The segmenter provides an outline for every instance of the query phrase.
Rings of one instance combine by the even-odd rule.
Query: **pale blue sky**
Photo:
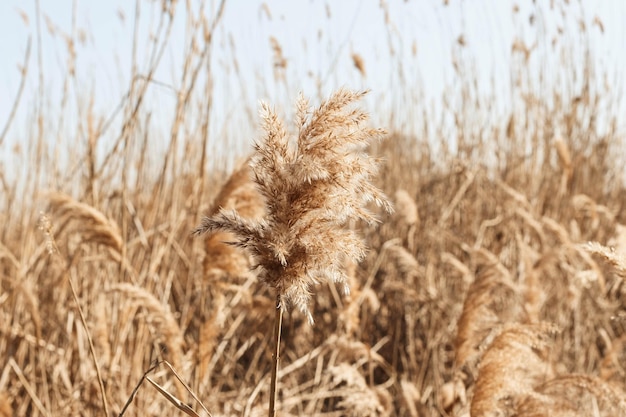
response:
[[[454,1],[388,0],[389,25],[378,0],[300,1],[276,0],[267,2],[271,18],[262,10],[264,2],[256,0],[227,0],[224,16],[216,32],[214,61],[215,111],[214,135],[218,136],[236,128],[245,136],[256,127],[249,116],[261,98],[283,106],[291,103],[295,92],[301,90],[310,95],[316,95],[315,79],[321,80],[324,94],[341,85],[371,89],[370,104],[374,109],[393,109],[399,126],[409,126],[416,116],[402,110],[421,88],[426,100],[439,103],[445,86],[454,86],[452,51],[459,35],[464,35],[467,53],[476,61],[476,71],[486,86],[492,77],[506,90],[513,38],[519,37],[530,46],[536,38],[551,39],[560,28],[571,37],[578,29],[578,16],[584,16],[596,64],[608,73],[612,83],[624,87],[626,3],[620,0],[570,2],[564,17],[545,0],[537,13],[530,1],[490,0]],[[64,76],[67,72],[67,49],[61,35],[52,36],[46,24],[50,20],[61,32],[70,33],[72,29],[72,11],[76,5],[76,30],[86,34],[85,43],[77,46],[77,80],[71,100],[84,101],[93,96],[95,110],[103,115],[110,114],[128,87],[135,1],[126,0],[39,0],[42,13],[42,53],[46,104],[52,110],[59,105]],[[0,147],[0,157],[6,156],[10,145],[28,136],[39,81],[38,76],[35,0],[1,0],[0,5],[0,48],[3,58],[0,64],[0,129],[4,124],[20,81],[19,67],[23,59],[28,37],[32,37],[33,47],[25,93],[6,143]],[[176,86],[181,72],[185,34],[184,2],[179,1],[173,34],[155,78],[162,83]],[[140,50],[144,51],[159,18],[160,1],[141,0],[140,5]],[[152,86],[149,104],[167,127],[173,101],[172,94],[167,88]],[[273,79],[272,54],[269,41],[270,35],[277,39],[287,60],[286,77],[289,91]],[[355,69],[350,58],[353,52],[363,56],[367,73],[364,79]],[[532,13],[545,23],[546,37],[537,33],[538,25],[530,26],[527,19]],[[231,142],[234,152],[245,150],[251,141],[246,137],[239,143]],[[233,57],[238,61],[241,78],[232,75]],[[217,6],[218,1],[209,0],[206,7],[209,17]],[[596,15],[602,24],[604,33],[592,22]],[[537,49],[549,55],[548,45],[538,45]],[[515,15],[511,10],[518,3],[520,11]],[[249,113],[236,111],[243,106]],[[235,49],[228,43],[232,37]]]

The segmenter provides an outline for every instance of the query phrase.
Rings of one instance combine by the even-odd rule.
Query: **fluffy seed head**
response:
[[[376,161],[363,151],[373,138],[383,138],[385,131],[366,127],[367,113],[350,106],[366,93],[339,90],[313,111],[301,95],[297,101],[296,116],[297,137],[290,137],[278,116],[266,103],[261,105],[262,126],[265,132],[263,139],[255,145],[255,151],[250,163],[253,179],[266,202],[266,215],[260,220],[245,219],[235,211],[222,211],[210,218],[205,218],[196,230],[196,234],[211,230],[226,230],[238,237],[236,244],[249,250],[254,257],[262,279],[311,318],[308,308],[311,285],[324,281],[332,281],[346,286],[347,278],[343,268],[346,260],[360,261],[365,253],[364,243],[354,231],[344,227],[352,219],[373,223],[378,220],[365,206],[371,201],[391,213],[392,209],[385,195],[370,182],[376,171]]]

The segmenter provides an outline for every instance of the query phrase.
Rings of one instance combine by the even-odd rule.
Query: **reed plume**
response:
[[[313,322],[309,307],[311,286],[322,281],[330,281],[343,285],[345,294],[349,292],[344,265],[348,261],[359,262],[365,255],[365,245],[356,232],[345,227],[350,220],[363,220],[369,223],[377,222],[375,216],[365,207],[367,203],[373,202],[391,212],[391,206],[383,193],[369,182],[376,172],[376,162],[363,151],[373,138],[382,138],[384,130],[366,127],[368,116],[364,111],[350,107],[366,93],[342,90],[335,93],[315,110],[310,109],[308,101],[301,95],[297,102],[296,126],[299,134],[291,138],[278,116],[266,103],[261,105],[261,114],[265,136],[255,146],[255,151],[250,163],[253,180],[265,201],[265,215],[259,220],[245,218],[235,210],[222,209],[211,218],[205,217],[195,234],[218,230],[232,233],[236,238],[235,244],[248,250],[252,255],[261,280],[276,291],[275,351],[270,398],[270,417],[274,414],[282,316],[286,301],[292,303]]]
[[[456,345],[455,360],[458,369],[465,368],[465,372],[474,375],[484,347],[489,344],[506,323],[518,321],[522,315],[521,299],[518,288],[513,281],[507,269],[502,265],[494,254],[484,249],[480,249],[473,252],[477,269],[474,282],[470,285],[459,320],[455,345]]]
[[[552,370],[548,359],[548,354],[552,335],[556,332],[556,327],[550,323],[541,322],[533,325],[508,324],[487,348],[481,359],[478,376],[470,408],[470,416],[504,416],[515,415],[513,412],[526,397],[533,394],[534,387],[539,385],[549,379],[552,374]]]
[[[307,101],[301,95],[297,104],[297,127],[299,132],[293,143],[275,112],[266,104],[262,104],[261,114],[265,136],[261,142],[255,145],[255,153],[250,162],[253,179],[266,202],[266,215],[259,220],[246,219],[238,211],[222,209],[211,218],[205,217],[195,234],[218,230],[232,233],[236,238],[236,244],[246,249],[253,255],[262,280],[277,291],[283,300],[292,303],[312,320],[309,310],[310,287],[326,279],[344,285],[345,292],[349,292],[344,265],[346,260],[360,261],[365,253],[364,243],[355,232],[344,227],[351,218],[374,224],[377,218],[364,206],[371,201],[391,212],[391,206],[381,191],[369,182],[376,172],[376,162],[362,151],[372,138],[381,138],[384,134],[383,130],[366,127],[367,114],[361,110],[348,108],[365,94],[340,89],[318,108],[311,112]]]
[[[569,374],[556,377],[537,387],[534,394],[527,397],[516,410],[515,417],[552,416],[576,416],[621,417],[626,416],[626,406],[625,393],[619,385],[607,382],[595,376],[583,374]]]
[[[54,193],[49,196],[51,209],[58,225],[57,235],[70,234],[78,234],[82,236],[82,241],[96,243],[104,245],[110,248],[117,254],[122,253],[123,241],[119,228],[115,222],[110,219],[97,209],[87,204],[74,200],[70,196],[58,193]]]

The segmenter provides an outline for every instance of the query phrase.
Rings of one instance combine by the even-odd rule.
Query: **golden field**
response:
[[[314,255],[341,277],[309,287],[291,277],[301,287],[284,312],[277,394],[277,416],[626,416],[626,231],[623,150],[626,137],[620,123],[620,95],[588,53],[578,56],[566,40],[551,44],[563,56],[556,83],[542,78],[532,60],[537,52],[520,42],[511,45],[510,106],[503,112],[496,96],[482,94],[462,37],[453,44],[455,86],[443,96],[435,118],[417,91],[410,104],[392,109],[368,108],[372,121],[355,109],[367,107],[357,96],[324,108],[329,93],[311,98],[311,110],[297,102],[296,80],[285,81],[279,41],[271,39],[276,81],[289,91],[290,102],[273,103],[284,113],[295,107],[311,121],[284,125],[288,132],[363,142],[379,166],[368,177],[391,201],[392,213],[369,204],[377,223],[363,210],[337,221],[362,237],[367,250],[358,263],[360,242],[329,228],[321,229]],[[141,76],[133,76],[119,108],[100,113],[88,99],[76,114],[76,145],[49,147],[59,138],[47,127],[58,114],[41,106],[29,129],[2,130],[0,152],[17,162],[0,167],[0,416],[152,416],[173,415],[266,416],[270,399],[276,290],[288,291],[262,274],[248,250],[232,244],[236,236],[202,219],[223,209],[236,210],[241,228],[263,217],[281,193],[259,192],[259,181],[250,171],[263,164],[264,139],[281,134],[269,109],[252,121],[261,125],[256,144],[234,164],[212,160],[221,140],[210,135],[209,116],[214,110],[210,66],[206,65],[220,11],[210,21],[190,19],[187,30],[197,35],[187,53],[170,120],[156,132],[145,102],[152,87],[152,61]],[[588,39],[592,30],[606,29],[591,18],[572,39]],[[154,5],[162,12],[165,34],[168,20],[175,15],[175,1]],[[26,134],[21,148],[8,149],[5,135]],[[366,76],[367,64],[356,53],[350,57],[357,73]],[[167,137],[165,152],[152,152],[154,137]],[[385,207],[385,197],[366,187],[369,199]],[[41,101],[16,97],[16,106],[40,106]],[[341,152],[335,162],[331,152],[323,154],[328,163],[349,164]],[[377,138],[380,119],[390,121],[383,139]],[[339,184],[342,170],[336,164],[329,174]],[[78,75],[68,70],[68,96]],[[305,217],[310,211],[293,206],[293,217]],[[157,58],[163,38],[155,37],[152,44]],[[204,234],[193,236],[193,230],[204,223]],[[310,173],[303,185],[321,179]],[[356,168],[369,173],[369,160]],[[411,119],[410,128],[393,121]],[[359,201],[360,182],[351,195]],[[323,254],[323,245],[340,255]],[[115,110],[115,125],[106,117]],[[323,209],[338,203],[330,198]]]

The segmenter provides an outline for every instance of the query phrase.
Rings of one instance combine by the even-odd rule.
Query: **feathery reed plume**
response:
[[[536,392],[528,396],[518,407],[515,417],[552,416],[576,416],[621,417],[626,416],[626,406],[625,393],[618,385],[609,383],[595,376],[580,374],[571,374],[557,377],[537,387]]]
[[[475,275],[475,280],[470,286],[463,306],[463,310],[458,322],[458,327],[456,341],[456,355],[455,360],[457,368],[466,368],[472,377],[481,353],[481,347],[487,343],[491,335],[507,322],[513,322],[518,320],[522,313],[522,302],[519,289],[514,283],[508,271],[493,254],[484,249],[481,249],[473,252],[478,271]]]
[[[253,253],[262,280],[277,291],[283,300],[291,302],[312,320],[308,307],[311,285],[327,279],[345,285],[347,277],[344,271],[344,262],[349,259],[359,261],[365,254],[364,244],[355,232],[344,228],[349,219],[363,220],[369,223],[377,222],[375,217],[364,205],[371,201],[391,212],[391,207],[383,193],[369,182],[376,170],[374,159],[361,151],[371,139],[383,137],[384,131],[365,127],[368,115],[359,109],[351,110],[349,106],[366,94],[339,90],[311,114],[307,101],[301,96],[297,103],[298,131],[295,147],[290,146],[290,139],[277,115],[264,103],[261,112],[266,133],[264,140],[255,146],[255,154],[250,163],[255,183],[266,201],[266,215],[260,220],[246,219],[235,210],[222,210],[215,216],[203,219],[195,234],[216,230],[231,232],[238,238],[237,244]]]
[[[58,230],[54,233],[59,236],[65,233],[76,233],[82,235],[84,241],[88,241],[105,245],[109,247],[119,254],[121,253],[123,244],[120,231],[117,225],[102,213],[93,207],[87,204],[79,202],[66,195],[60,194],[52,194],[49,199],[52,213],[57,220]]]
[[[356,417],[379,417],[391,415],[390,399],[386,398],[389,394],[384,390],[380,390],[375,387],[370,387],[359,371],[351,365],[344,362],[327,370],[332,376],[332,389],[341,393],[341,399],[338,404],[341,409],[345,410],[345,416]]]
[[[349,291],[344,265],[347,260],[360,261],[365,253],[364,243],[355,232],[345,227],[349,220],[363,220],[369,223],[376,223],[376,218],[364,205],[373,202],[391,212],[391,206],[382,192],[369,182],[376,172],[376,161],[362,151],[373,138],[382,138],[384,130],[366,127],[368,115],[360,109],[351,109],[351,105],[364,96],[365,92],[353,92],[343,89],[336,92],[312,112],[306,99],[301,95],[297,102],[296,126],[299,134],[292,140],[275,112],[266,104],[262,103],[261,112],[265,134],[263,140],[255,145],[255,152],[250,163],[254,181],[265,200],[266,212],[262,220],[246,219],[235,210],[222,210],[215,216],[203,219],[195,234],[218,230],[232,232],[237,238],[236,244],[248,250],[254,256],[261,280],[277,291],[274,364],[272,371],[272,389],[270,397],[270,416],[274,416],[275,386],[278,363],[281,323],[286,301],[292,303],[313,321],[309,311],[310,287],[325,279],[344,285],[344,293]]]
[[[547,351],[551,336],[556,330],[553,324],[546,323],[541,323],[530,325],[511,324],[507,326],[494,340],[482,356],[479,368],[479,372],[470,408],[470,416],[489,416],[512,415],[505,410],[513,410],[529,395],[533,393],[534,387],[539,385],[551,377],[551,369],[547,359]]]
[[[479,249],[471,252],[476,269],[475,277],[468,290],[461,315],[457,324],[457,333],[455,343],[455,373],[454,378],[442,387],[441,397],[442,405],[445,409],[450,410],[454,407],[460,407],[458,412],[466,412],[469,405],[466,401],[475,388],[474,384],[478,373],[478,366],[485,348],[507,323],[517,321],[522,314],[522,302],[519,288],[513,281],[507,269],[502,265],[494,254],[485,249]]]

